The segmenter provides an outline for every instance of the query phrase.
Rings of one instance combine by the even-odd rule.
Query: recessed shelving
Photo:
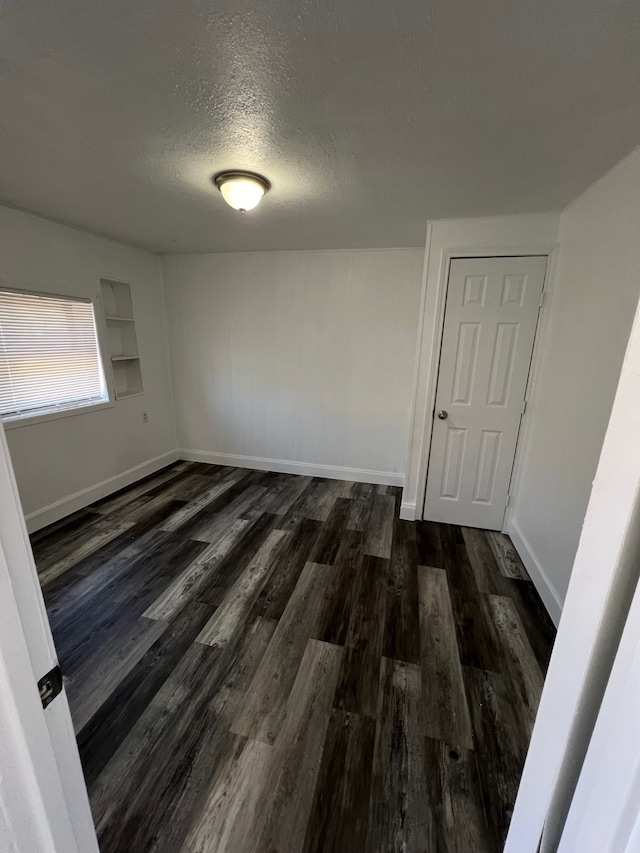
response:
[[[107,330],[108,343],[114,383],[115,396],[117,400],[140,395],[143,391],[141,366],[139,357],[130,284],[101,278],[101,287]]]

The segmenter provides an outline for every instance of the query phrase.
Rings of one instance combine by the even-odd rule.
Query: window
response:
[[[108,401],[108,395],[98,344],[93,306],[89,300],[4,290],[0,290],[0,416],[8,420],[56,412]]]

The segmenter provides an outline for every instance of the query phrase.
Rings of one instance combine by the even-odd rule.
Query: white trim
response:
[[[414,487],[407,497],[409,503],[414,503],[416,518],[422,518],[425,496],[427,470],[433,422],[433,410],[436,392],[450,262],[456,257],[515,257],[542,256],[551,257],[558,246],[541,245],[521,246],[449,247],[440,249],[437,278],[429,275],[432,246],[428,243],[425,263],[426,273],[423,281],[422,314],[420,321],[417,362],[415,372],[412,418],[408,459],[416,471]],[[420,418],[416,417],[421,372],[426,376],[426,396]],[[535,355],[538,347],[535,341],[533,351]],[[429,326],[425,325],[427,316],[430,320]],[[427,240],[431,240],[431,228]],[[421,423],[423,428],[417,426]]]
[[[423,510],[435,388],[444,314],[444,290],[447,279],[449,262],[452,257],[522,256],[541,255],[551,256],[556,249],[559,214],[553,213],[527,214],[469,219],[431,221],[427,223],[426,247],[415,362],[409,438],[403,503],[416,505],[415,517],[421,519]]]
[[[640,812],[640,731],[638,709],[640,698],[640,683],[637,676],[640,666],[640,587],[636,585],[636,589],[611,671],[607,686],[560,840],[557,853],[571,853],[578,850],[584,853],[635,853],[640,849],[638,836]],[[636,501],[632,521],[627,530],[627,537],[630,541],[625,547],[637,567],[640,556],[640,502]]]
[[[433,381],[434,370],[437,378],[437,366],[433,365],[439,351],[434,346],[437,324],[436,316],[439,309],[439,289],[429,285],[429,271],[432,253],[433,233],[433,222],[427,222],[427,229],[418,333],[411,409],[409,441],[403,501],[414,507],[414,520],[421,520],[425,496],[426,472],[432,425],[432,420],[429,416],[434,404],[430,397],[429,390]],[[426,390],[422,411],[418,403],[421,387],[424,383]],[[431,320],[427,327],[427,319]]]
[[[400,252],[414,252],[418,249],[422,249],[423,245],[400,246],[341,248],[302,249],[280,250],[246,250],[223,252],[210,251],[196,252],[158,252],[160,258],[171,258],[183,256],[196,257],[211,255],[218,257],[236,255],[246,255],[267,254],[271,255],[314,254],[333,254],[340,253],[345,254],[395,251]]]
[[[286,460],[185,449],[178,449],[177,454],[178,458],[187,461],[221,465],[302,475],[383,485],[402,486],[404,481],[404,476],[400,473],[299,462]]]
[[[432,221],[427,223],[421,294],[413,374],[413,390],[410,403],[410,414],[409,421],[410,429],[407,456],[405,481],[400,512],[402,518],[411,521],[419,520],[420,516],[417,505],[417,493],[411,481],[418,482],[423,466],[424,443],[422,441],[422,419],[417,416],[419,391],[421,383],[421,371],[426,363],[430,368],[432,363],[432,353],[427,360],[425,352],[425,324],[427,316],[427,286],[432,237]]]
[[[68,408],[61,408],[37,414],[32,412],[28,414],[22,415],[3,416],[2,419],[5,431],[35,425],[43,422],[66,418],[89,413],[104,409],[115,407],[115,402],[111,400],[105,400],[98,402],[93,402],[81,403],[77,402],[69,404]]]
[[[506,527],[506,531],[511,538],[512,542],[556,627],[559,623],[562,610],[562,599],[550,580],[546,572],[534,552],[530,544],[520,529],[516,521],[510,520]]]
[[[403,502],[401,504],[399,516],[402,520],[412,521],[416,521],[416,508],[414,503]]]
[[[136,466],[92,486],[88,487],[25,516],[28,531],[32,533],[112,493],[124,488],[174,462],[179,458],[176,451],[171,451],[146,461]]]
[[[506,510],[503,526],[507,529],[517,513],[519,489],[522,481],[532,434],[533,411],[531,403],[535,398],[541,372],[541,367],[549,334],[550,324],[559,256],[559,246],[557,245],[549,254],[543,289],[543,301],[539,315],[532,353],[530,369],[525,395],[527,406],[521,420],[509,489],[512,499]]]
[[[159,254],[156,258],[162,305],[163,329],[166,361],[165,366],[168,377],[172,435],[173,444],[177,447],[178,442],[177,419],[174,388],[174,381],[172,365],[172,361],[170,357],[171,347],[170,342],[166,296],[166,290],[162,260]]]

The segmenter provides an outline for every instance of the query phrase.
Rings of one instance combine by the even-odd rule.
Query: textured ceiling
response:
[[[160,252],[187,252],[422,245],[426,219],[559,209],[640,142],[640,15],[638,2],[607,0],[195,0],[48,0],[5,0],[0,8],[0,200]],[[227,207],[209,179],[224,168],[245,168],[264,173],[274,186],[259,208],[243,217]]]

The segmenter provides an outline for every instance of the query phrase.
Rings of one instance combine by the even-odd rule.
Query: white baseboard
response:
[[[285,460],[184,449],[177,450],[178,458],[188,461],[286,473],[384,485],[403,486],[404,482],[404,475],[398,473],[346,467],[305,463]]]
[[[562,599],[553,585],[542,565],[536,556],[530,544],[515,521],[509,520],[507,527],[507,531],[548,612],[556,627],[559,623],[563,604]]]
[[[399,517],[403,520],[412,521],[416,521],[416,503],[402,502],[401,504]]]
[[[121,489],[126,487],[143,478],[178,460],[179,456],[175,450],[151,459],[115,476],[73,494],[25,516],[26,525],[29,533],[40,529]]]

